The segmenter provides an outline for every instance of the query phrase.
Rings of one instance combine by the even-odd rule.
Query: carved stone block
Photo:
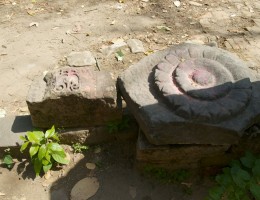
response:
[[[96,71],[86,67],[76,68],[65,67],[65,68],[58,69],[48,73],[43,77],[36,80],[32,84],[27,97],[27,102],[29,110],[31,114],[32,122],[35,127],[41,127],[46,128],[54,125],[58,127],[84,127],[101,125],[105,125],[109,122],[121,118],[121,111],[117,108],[116,103],[117,92],[116,91],[115,82],[109,73]]]
[[[237,56],[219,48],[192,44],[181,44],[153,54],[143,59],[123,72],[118,81],[119,88],[124,99],[137,120],[141,128],[149,142],[156,145],[179,144],[207,144],[220,145],[237,143],[244,130],[260,119],[260,84],[256,79],[254,74]]]

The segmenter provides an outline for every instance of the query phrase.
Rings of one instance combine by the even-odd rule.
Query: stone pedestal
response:
[[[215,157],[226,157],[225,152],[231,147],[242,144],[241,141],[247,128],[259,121],[260,111],[260,84],[255,75],[237,56],[219,48],[201,45],[189,44],[181,44],[153,54],[146,57],[122,73],[118,80],[118,84],[122,95],[128,106],[138,122],[144,136],[140,135],[138,140],[137,149],[137,160],[147,163],[155,163],[164,165],[170,165],[174,168],[198,167],[200,163],[207,163],[207,160],[214,160]]]
[[[57,127],[83,127],[100,126],[105,125],[109,122],[121,119],[121,110],[117,108],[116,100],[117,96],[117,90],[116,92],[115,82],[109,73],[105,72],[95,71],[87,67],[75,68],[65,67],[47,73],[45,77],[42,77],[34,81],[28,93],[27,100],[28,107],[31,115],[33,126],[44,128],[48,128],[54,125]]]
[[[194,169],[202,167],[207,167],[213,165],[223,165],[225,153],[230,147],[230,145],[193,145],[195,144],[187,145],[154,145],[149,143],[145,137],[143,133],[141,133],[138,138],[137,145],[137,151],[136,158],[138,162],[144,165],[151,165],[159,167],[167,168],[172,170],[179,169]],[[221,162],[220,160],[216,161],[215,158],[217,157],[222,157]],[[203,160],[211,160],[204,164],[206,162]],[[211,161],[214,159],[216,162]]]

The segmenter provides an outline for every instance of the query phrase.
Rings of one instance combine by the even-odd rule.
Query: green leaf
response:
[[[64,158],[66,157],[63,157],[58,154],[52,154],[52,158],[57,162],[63,164],[67,164],[70,162]]]
[[[224,192],[224,188],[222,187],[216,187],[212,188],[209,192],[209,195],[210,199],[215,200],[221,200],[221,198]]]
[[[51,163],[47,165],[42,166],[44,167],[43,168],[44,173],[46,173],[51,169],[52,165]]]
[[[38,159],[41,160],[45,157],[46,151],[47,151],[46,146],[44,143],[39,149],[38,155]]]
[[[46,159],[44,157],[41,161],[44,166],[51,164],[51,162],[50,162]]]
[[[240,159],[241,163],[246,167],[251,169],[253,167],[255,160],[256,159],[252,153],[248,152],[246,152],[245,156]]]
[[[34,144],[30,147],[29,152],[31,158],[38,152],[39,146],[36,144]]]
[[[247,183],[250,179],[251,178],[249,173],[246,171],[240,168],[242,167],[238,166],[240,165],[234,164],[231,169],[231,173],[233,181],[235,182],[237,186],[243,189],[245,189]]]
[[[229,173],[227,173],[219,175],[216,176],[216,182],[220,184],[221,185],[226,186],[232,184],[233,182],[232,178],[230,174],[230,170],[229,169]]]
[[[5,155],[3,159],[4,164],[9,165],[13,164],[14,163],[11,155],[7,154],[9,155]]]
[[[56,151],[51,153],[57,154],[62,157],[66,157],[66,155],[64,151],[65,150],[61,151]]]
[[[19,138],[24,141],[28,141],[27,140],[25,137],[21,135]]]
[[[55,133],[55,129],[54,124],[51,129],[47,130],[45,134],[45,138],[51,138]]]
[[[123,52],[120,50],[116,52],[116,57],[118,61],[122,61],[124,56]]]
[[[49,143],[47,146],[48,149],[52,151],[64,151],[62,147],[57,143]]]
[[[29,141],[28,141],[24,143],[23,143],[20,149],[21,152],[23,152],[27,147],[29,143]]]
[[[255,162],[255,163],[252,169],[253,175],[255,178],[259,179],[260,177],[260,159],[257,159]]]
[[[47,149],[45,156],[45,159],[49,162],[51,162],[51,158],[50,153]]]
[[[260,200],[260,185],[256,184],[258,183],[253,183],[251,182],[250,186],[250,190],[252,194],[255,198],[256,200]]]
[[[56,132],[51,138],[55,140],[55,141],[59,141],[59,138]]]
[[[39,175],[41,171],[42,165],[41,161],[37,158],[35,158],[33,162],[34,166],[34,170],[36,174],[36,176],[40,176]]]
[[[44,133],[41,131],[35,131],[33,132],[28,132],[27,135],[28,139],[30,142],[40,144],[40,142],[43,138],[44,137]]]

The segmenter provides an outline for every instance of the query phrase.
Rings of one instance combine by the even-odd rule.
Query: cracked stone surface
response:
[[[115,82],[112,78],[110,73],[91,70],[87,67],[75,68],[65,67],[47,73],[45,76],[35,80],[31,86],[27,98],[27,102],[34,127],[41,127],[46,128],[54,125],[58,127],[84,127],[100,125],[104,125],[108,122],[120,118],[121,114],[116,105],[116,93]]]
[[[260,85],[256,80],[255,74],[235,55],[218,48],[193,44],[181,44],[151,55],[143,59],[136,64],[128,68],[119,78],[119,85],[122,95],[132,111],[149,142],[156,145],[175,144],[232,144],[237,143],[239,139],[243,134],[243,130],[247,128],[256,121],[256,119],[260,112],[260,104],[258,103],[260,99]]]

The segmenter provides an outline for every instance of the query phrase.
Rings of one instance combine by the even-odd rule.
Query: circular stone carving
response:
[[[237,62],[234,58],[224,55],[222,51],[212,48],[212,50],[200,48],[196,49],[187,48],[181,51],[174,51],[169,53],[162,62],[157,65],[155,69],[154,78],[156,84],[161,94],[169,107],[171,107],[177,115],[197,121],[218,122],[238,114],[245,109],[249,102],[252,94],[252,88],[250,79],[243,77],[236,67]]]

